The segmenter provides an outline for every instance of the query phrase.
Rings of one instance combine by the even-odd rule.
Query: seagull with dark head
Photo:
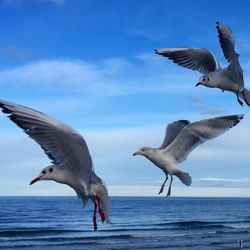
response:
[[[244,87],[243,71],[239,62],[239,54],[235,50],[235,41],[231,29],[225,25],[217,21],[216,26],[221,47],[225,57],[229,64],[225,69],[221,68],[218,62],[213,54],[210,50],[203,48],[164,48],[155,50],[156,54],[166,57],[181,66],[189,69],[196,70],[204,74],[199,80],[196,86],[202,85],[211,88],[217,88],[235,93],[238,101],[241,106],[243,106],[243,103],[240,98],[244,100],[247,105],[250,106],[250,91],[245,88]]]
[[[165,137],[161,147],[157,148],[143,147],[133,154],[133,156],[140,155],[145,157],[158,167],[165,173],[166,177],[162,185],[158,194],[162,193],[169,176],[171,177],[171,179],[167,194],[167,198],[171,193],[171,188],[173,180],[173,176],[177,176],[184,185],[190,186],[192,182],[191,176],[187,173],[181,170],[178,166],[178,164],[184,162],[191,151],[199,145],[206,141],[214,138],[222,134],[234,126],[237,125],[244,116],[245,115],[231,115],[227,116],[224,116],[208,119],[203,120],[192,123],[187,120],[181,120],[171,123],[167,126],[166,131]]]
[[[103,181],[95,174],[90,154],[86,143],[84,139],[77,131],[65,124],[38,111],[26,107],[2,100],[0,100],[0,107],[4,113],[8,114],[8,117],[27,134],[41,146],[44,151],[51,160],[52,164],[42,170],[38,176],[30,182],[30,185],[43,180],[50,180],[67,185],[74,189],[84,206],[86,205],[88,200],[91,199],[94,205],[93,225],[95,231],[97,228],[97,223],[96,214],[98,210],[102,222],[110,222],[110,201],[107,189]]]

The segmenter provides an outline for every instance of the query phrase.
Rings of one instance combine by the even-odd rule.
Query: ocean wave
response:
[[[63,230],[57,229],[22,229],[19,229],[15,230],[8,230],[0,231],[0,237],[15,237],[19,236],[44,235],[60,233],[68,233],[83,232],[83,230],[69,230],[61,229]]]

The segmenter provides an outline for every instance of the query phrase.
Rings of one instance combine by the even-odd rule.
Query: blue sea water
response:
[[[198,250],[209,249],[213,250],[220,249],[239,249],[238,239],[244,241],[243,249],[250,249],[250,199],[244,198],[184,198],[144,197],[111,197],[111,214],[112,224],[101,224],[98,219],[98,231],[93,232],[92,221],[93,209],[91,201],[83,211],[79,200],[75,197],[0,197],[0,249],[32,249],[36,250],[59,249],[65,250],[76,249],[149,249],[181,249]]]

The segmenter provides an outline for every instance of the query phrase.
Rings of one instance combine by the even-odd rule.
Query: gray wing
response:
[[[206,141],[214,138],[224,133],[231,128],[239,123],[244,116],[245,115],[232,115],[228,116],[225,116],[209,119],[202,120],[191,124],[185,127],[175,139],[164,151],[164,153],[173,157],[177,164],[185,161],[190,152],[199,145]]]
[[[191,122],[187,120],[179,120],[169,124],[166,128],[165,137],[163,142],[160,148],[160,149],[164,149],[165,148],[176,138],[183,128],[190,124],[191,124]]]
[[[216,27],[218,31],[218,35],[221,46],[222,49],[225,57],[228,61],[230,63],[236,59],[238,59],[239,56],[240,55],[235,52],[235,42],[231,29],[222,23],[218,22],[216,22]]]
[[[235,42],[231,29],[222,23],[218,22],[216,23],[216,27],[218,31],[218,35],[221,47],[223,51],[224,56],[227,60],[229,63],[229,69],[233,69],[239,76],[241,81],[243,81],[243,71],[240,65],[238,58],[239,58],[239,54],[235,52]]]
[[[189,69],[196,70],[204,74],[212,72],[216,70],[219,66],[217,61],[212,52],[204,48],[161,48],[163,49],[159,49],[155,50],[155,53],[162,56],[166,57],[181,66]]]
[[[9,114],[9,118],[27,134],[39,144],[50,159],[51,159],[52,163],[64,168],[68,168],[75,175],[80,177],[85,188],[86,195],[89,191],[92,168],[92,162],[86,142],[79,133],[70,127],[40,112],[26,107],[2,100],[0,100],[0,107],[4,113]]]

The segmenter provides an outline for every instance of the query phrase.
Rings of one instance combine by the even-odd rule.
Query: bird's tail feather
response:
[[[103,211],[105,216],[105,220],[107,223],[111,223],[110,218],[110,199],[109,197],[107,188],[105,184],[102,180],[103,179],[99,178],[93,171],[91,178],[91,182],[94,184],[95,188],[96,195],[100,198],[101,207]]]
[[[110,200],[108,195],[108,191],[104,183],[102,182],[103,183],[98,183],[98,188],[97,193],[100,198],[101,202],[101,206],[105,215],[105,220],[107,223],[111,223],[110,218]]]
[[[191,176],[187,173],[180,170],[179,169],[178,173],[174,174],[181,180],[181,182],[187,186],[190,186],[192,182],[192,180]]]

